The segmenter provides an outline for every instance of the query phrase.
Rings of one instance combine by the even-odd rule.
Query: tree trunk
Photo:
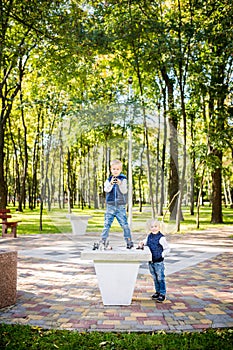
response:
[[[172,120],[169,120],[170,128],[170,160],[169,179],[168,190],[169,194],[170,210],[170,220],[176,220],[177,209],[178,203],[178,198],[177,194],[179,193],[179,183],[178,162],[178,145],[177,132],[173,125]]]
[[[211,223],[223,223],[222,212],[222,177],[221,170],[222,170],[220,166],[218,166],[212,173],[212,210]],[[216,150],[212,150],[213,154],[219,159],[219,163],[222,164],[222,151]]]
[[[146,154],[147,165],[148,181],[149,191],[151,208],[152,212],[152,216],[154,219],[155,215],[155,209],[153,193],[153,186],[151,170],[150,159],[150,150],[149,143],[148,130],[146,117],[145,104],[143,98],[142,99],[142,108],[143,116],[144,134],[145,138]],[[141,73],[138,64],[137,69],[137,71],[139,84],[141,96],[143,97],[143,88],[141,78]]]
[[[200,181],[200,185],[197,201],[197,207],[196,224],[197,226],[195,227],[199,228],[200,226],[200,209],[202,193],[204,182],[205,166],[205,162],[203,165],[202,175]]]
[[[21,190],[19,194],[19,200],[18,209],[19,211],[23,211],[23,206],[25,209],[26,193],[26,183],[28,167],[28,155],[27,136],[27,129],[24,116],[23,99],[23,95],[21,87],[22,81],[21,79],[20,84],[20,95],[21,111],[21,115],[23,127],[23,151],[24,155],[22,158],[22,165],[23,171],[22,173],[23,175],[21,179]],[[19,130],[18,135],[19,139],[18,141],[20,145],[20,142],[21,136]],[[22,79],[22,73],[20,69],[21,74],[20,75]]]
[[[93,153],[93,195],[94,205],[94,209],[99,209],[99,196],[98,179],[97,175],[98,173],[97,168],[98,170],[98,153],[97,146],[94,146]]]
[[[87,197],[88,207],[90,210],[91,206],[91,184],[90,167],[90,147],[88,146],[87,163],[87,177],[86,175],[87,181],[87,196],[88,198]]]
[[[191,149],[191,172],[190,191],[190,215],[194,215],[194,202],[195,204],[194,198],[195,192],[194,188],[195,182],[196,162],[195,158],[194,141],[194,136],[195,132],[194,125],[195,116],[193,115],[190,116],[191,122],[191,140],[192,144]]]
[[[142,212],[143,197],[142,192],[142,184],[143,168],[143,155],[144,147],[143,145],[143,149],[140,154],[140,162],[139,177],[138,179],[139,183],[139,212]]]
[[[161,72],[167,88],[168,94],[169,121],[170,141],[170,159],[169,178],[168,191],[169,199],[169,203],[170,219],[175,221],[176,217],[178,200],[177,199],[177,194],[179,191],[179,184],[178,161],[178,149],[177,126],[177,118],[174,112],[174,91],[172,78],[171,80],[168,75],[165,67],[162,67]]]
[[[158,127],[158,131],[156,145],[156,172],[155,181],[155,204],[157,215],[159,212],[159,201],[160,203],[159,196],[159,190],[161,183],[159,180],[159,176],[160,156],[160,147],[161,129],[160,131],[161,126],[161,122],[160,107],[158,111],[159,116],[158,120],[159,124]]]
[[[166,154],[167,134],[167,113],[166,98],[167,100],[166,88],[163,87],[162,89],[163,95],[163,120],[164,124],[163,133],[164,133],[163,140],[162,152],[161,163],[161,172],[160,176],[161,180],[161,186],[160,205],[158,215],[162,216],[163,214],[163,208],[165,201],[165,170]]]
[[[3,124],[0,121],[0,208],[5,208],[7,204],[7,188],[4,176],[4,132],[5,128]]]

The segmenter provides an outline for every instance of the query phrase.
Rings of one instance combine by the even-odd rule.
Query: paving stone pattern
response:
[[[200,330],[211,328],[233,327],[233,294],[232,290],[233,282],[233,228],[225,226],[223,230],[215,229],[183,235],[169,235],[168,240],[172,248],[170,255],[166,258],[167,284],[167,299],[162,305],[150,299],[153,292],[153,281],[149,273],[147,264],[141,265],[133,296],[132,304],[128,306],[103,306],[92,261],[80,261],[80,251],[98,240],[98,235],[93,232],[82,237],[75,237],[70,234],[48,235],[22,236],[16,239],[0,239],[0,249],[12,249],[18,251],[18,276],[16,304],[0,310],[0,323],[10,323],[27,324],[44,328],[66,329],[82,331],[141,331],[145,332],[162,330],[175,332]],[[111,241],[113,248],[122,244],[122,235],[118,233],[111,233]],[[137,233],[134,240],[137,241]]]

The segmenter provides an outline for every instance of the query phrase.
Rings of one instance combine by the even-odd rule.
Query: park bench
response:
[[[2,237],[4,238],[8,237],[12,237],[16,238],[17,236],[17,226],[20,221],[8,221],[9,218],[13,218],[12,217],[10,213],[10,209],[0,209],[0,219],[2,220],[0,223],[2,226]],[[10,233],[9,231],[10,229]]]

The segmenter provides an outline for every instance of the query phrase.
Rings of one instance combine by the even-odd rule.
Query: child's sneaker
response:
[[[160,294],[160,293],[157,292],[153,294],[151,298],[154,300],[157,300],[159,298]]]
[[[104,240],[102,239],[99,243],[99,250],[104,250],[106,245],[106,240]]]
[[[98,250],[99,248],[99,243],[94,243],[93,246],[93,250]]]
[[[156,302],[161,303],[165,300],[165,295],[160,294],[158,298],[157,297]]]
[[[132,241],[130,240],[128,240],[127,243],[127,249],[131,249],[134,245]]]
[[[101,240],[99,246],[99,250],[112,250],[112,248],[109,244],[109,240],[103,240],[105,239]]]

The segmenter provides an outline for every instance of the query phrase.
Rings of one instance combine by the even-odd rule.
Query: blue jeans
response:
[[[125,205],[120,205],[116,206],[107,204],[104,223],[104,228],[101,235],[102,240],[106,240],[107,239],[109,235],[109,231],[114,220],[115,217],[122,228],[124,232],[124,238],[127,242],[127,240],[131,240],[131,233],[127,220]]]
[[[155,291],[161,294],[166,295],[166,291],[165,272],[164,262],[158,262],[152,263],[154,262],[149,262],[149,270],[152,276],[154,281]]]

